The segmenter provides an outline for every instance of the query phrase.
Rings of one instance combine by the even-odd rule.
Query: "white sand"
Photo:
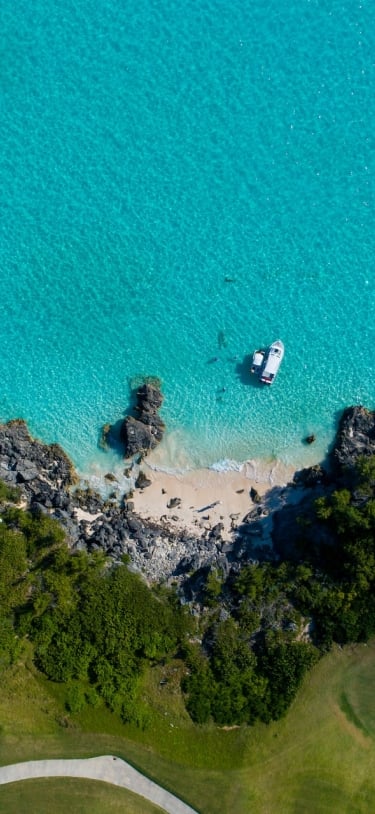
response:
[[[82,510],[81,508],[77,507],[74,511],[76,517],[78,522],[84,521],[88,523],[90,523],[94,521],[99,517],[100,517],[102,513],[100,512],[93,514],[87,511]]]
[[[252,487],[262,496],[274,486],[284,486],[293,479],[294,470],[279,464],[265,465],[260,474],[252,462],[245,463],[239,471],[216,471],[209,469],[190,470],[182,474],[172,474],[152,469],[151,455],[147,462],[142,462],[141,468],[145,475],[152,481],[151,485],[142,490],[135,489],[133,499],[135,512],[145,519],[157,521],[164,517],[172,527],[183,528],[193,532],[200,528],[208,528],[220,522],[224,525],[223,537],[229,537],[232,522],[242,518],[255,506],[249,494]],[[181,502],[180,506],[168,508],[167,503],[174,498],[179,498]]]

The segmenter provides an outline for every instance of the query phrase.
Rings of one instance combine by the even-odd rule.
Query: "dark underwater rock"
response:
[[[99,447],[104,450],[106,450],[110,445],[110,441],[109,443],[110,436],[112,429],[112,427],[110,423],[106,423],[102,428],[101,433],[99,440]]]

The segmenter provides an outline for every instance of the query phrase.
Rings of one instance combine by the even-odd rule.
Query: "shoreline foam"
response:
[[[168,522],[172,528],[184,529],[190,533],[196,533],[211,528],[219,523],[223,525],[222,534],[223,539],[229,539],[234,526],[244,518],[257,504],[250,495],[253,489],[262,499],[274,486],[279,496],[293,478],[295,470],[275,463],[267,468],[264,466],[260,475],[254,475],[255,462],[250,461],[242,465],[239,470],[216,471],[215,469],[197,469],[178,474],[162,471],[153,467],[151,462],[142,462],[141,469],[152,484],[142,489],[135,489],[133,495],[134,510],[142,519],[158,522],[162,519]],[[168,503],[178,498],[180,505],[168,507]]]
[[[267,499],[273,509],[283,498],[283,492],[293,479],[296,470],[312,464],[301,459],[300,466],[285,463],[279,459],[250,459],[241,463],[230,459],[217,462],[208,467],[195,467],[187,460],[182,461],[177,454],[175,468],[170,447],[162,443],[139,463],[131,465],[112,451],[93,460],[89,470],[78,472],[83,485],[89,485],[103,496],[109,496],[112,492],[120,498],[128,493],[136,514],[145,521],[167,522],[173,530],[185,530],[189,533],[199,534],[219,523],[223,525],[222,534],[223,539],[230,539],[233,529],[257,505],[250,495],[253,489],[262,498],[272,490],[272,497]],[[134,485],[141,470],[151,484],[140,489]],[[175,498],[180,504],[168,508],[168,503]]]

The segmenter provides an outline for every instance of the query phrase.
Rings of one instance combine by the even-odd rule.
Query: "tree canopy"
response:
[[[101,553],[70,552],[61,526],[49,516],[19,509],[19,492],[0,484],[0,669],[6,669],[18,655],[23,635],[33,642],[35,663],[50,680],[66,684],[67,706],[74,714],[85,704],[105,703],[125,720],[138,720],[136,698],[138,681],[144,670],[177,654],[185,661],[185,675],[182,686],[188,711],[197,724],[212,720],[219,725],[250,724],[257,719],[268,721],[284,715],[308,669],[332,642],[364,641],[375,632],[375,458],[359,460],[352,488],[337,489],[315,503],[316,523],[328,531],[311,550],[303,541],[304,521],[301,517],[301,560],[249,564],[225,577],[218,571],[209,572],[202,598],[205,610],[197,619],[182,607],[175,592],[158,586],[150,587],[124,563],[114,563]]]

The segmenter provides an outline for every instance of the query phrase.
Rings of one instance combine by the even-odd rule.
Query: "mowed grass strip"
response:
[[[2,764],[20,760],[53,757],[75,757],[114,753],[127,760],[154,780],[179,796],[203,814],[314,814],[337,812],[341,814],[372,814],[375,810],[375,783],[374,702],[375,642],[342,649],[338,648],[322,659],[307,678],[301,691],[285,718],[268,726],[260,725],[229,730],[194,726],[186,714],[178,688],[178,663],[168,668],[171,674],[167,684],[159,685],[164,670],[157,668],[144,679],[139,702],[148,707],[148,719],[144,729],[124,725],[104,708],[88,708],[74,719],[64,714],[58,686],[48,693],[48,684],[30,669],[26,683],[18,679],[18,691],[28,690],[28,706],[22,697],[13,698],[11,683],[0,701],[0,721],[3,726],[0,742],[0,757]],[[22,735],[23,715],[26,735]],[[341,702],[344,693],[348,706]],[[12,715],[22,716],[17,723]]]
[[[47,778],[16,782],[8,785],[0,786],[0,814],[58,814],[66,814],[72,812],[80,814],[162,814],[162,809],[126,790],[98,781],[81,780],[76,778]]]
[[[342,650],[338,648],[322,660],[307,678],[303,688],[288,714],[283,720],[271,725],[261,740],[256,756],[253,745],[249,750],[247,760],[251,765],[245,773],[248,779],[248,787],[253,789],[248,798],[254,812],[277,812],[309,814],[339,812],[343,814],[371,814],[375,809],[375,742],[371,734],[365,734],[366,721],[373,719],[375,698],[368,690],[374,684],[375,646],[373,641],[369,646],[360,645]],[[361,711],[362,726],[358,727],[351,716],[346,715],[340,705],[343,692],[350,698],[355,698]]]
[[[351,672],[345,685],[345,690],[344,694],[348,707],[347,713],[349,717],[351,716],[358,727],[363,729],[366,734],[375,738],[375,703],[374,699],[375,677],[375,659],[371,660],[371,645],[368,660],[364,660],[359,663],[352,666]]]

